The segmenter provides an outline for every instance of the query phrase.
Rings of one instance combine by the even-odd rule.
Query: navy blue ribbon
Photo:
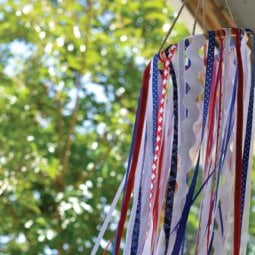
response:
[[[250,149],[252,132],[253,118],[253,112],[254,96],[255,76],[255,61],[254,57],[255,51],[255,35],[253,31],[249,29],[245,30],[253,35],[253,46],[252,50],[253,58],[251,66],[252,70],[251,75],[251,80],[250,93],[248,109],[248,113],[246,125],[246,131],[245,138],[243,155],[242,168],[241,192],[241,206],[240,210],[241,216],[241,224],[242,222],[243,212],[245,200],[246,184],[247,178],[247,174],[249,162]]]
[[[153,59],[153,64],[152,81],[152,87],[153,105],[153,153],[154,155],[156,144],[157,120],[158,101],[158,54],[156,54]]]
[[[142,177],[144,169],[145,157],[146,154],[144,153],[143,155],[141,179],[140,178],[139,190],[137,206],[135,220],[134,226],[132,234],[131,247],[131,255],[136,255],[137,253],[139,237],[140,229],[141,210],[142,191]],[[144,148],[143,147],[144,152],[146,150],[147,142],[147,130],[146,129]]]
[[[174,130],[173,137],[172,152],[170,173],[168,182],[167,193],[165,210],[164,223],[165,241],[166,239],[165,246],[165,250],[164,254],[166,255],[168,250],[170,233],[171,224],[173,207],[174,198],[176,182],[177,168],[178,145],[178,97],[177,82],[175,73],[174,68],[172,63],[170,63],[170,74],[172,78],[173,85],[173,89],[174,115]]]

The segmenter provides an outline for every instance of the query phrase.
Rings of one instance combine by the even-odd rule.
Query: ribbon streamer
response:
[[[245,255],[248,234],[251,181],[252,142],[254,134],[254,124],[255,50],[255,39],[253,31],[246,29],[226,29],[216,31],[209,31],[208,36],[200,35],[193,35],[155,55],[144,71],[143,80],[127,171],[96,241],[92,254],[96,254],[122,191],[123,197],[119,221],[112,250],[112,255],[118,255],[122,249],[120,245],[125,228],[127,226],[123,255],[155,255],[190,254],[203,255],[213,253],[223,255]],[[129,214],[127,213],[132,199],[132,208]]]

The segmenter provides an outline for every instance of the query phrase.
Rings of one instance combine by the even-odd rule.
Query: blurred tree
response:
[[[1,1],[0,10],[0,55],[0,146],[0,215],[2,219],[0,226],[0,254],[52,254],[89,254],[98,231],[125,170],[131,138],[131,131],[135,113],[141,80],[141,74],[147,59],[155,54],[169,25],[175,14],[165,0],[152,1],[103,0],[45,0]],[[178,24],[172,34],[172,40],[178,41],[188,33],[182,24]],[[116,210],[109,230],[104,237],[106,241],[112,238],[118,215]]]
[[[172,19],[174,14],[166,1],[127,1],[123,0],[107,1],[103,0],[37,1],[19,0],[15,1],[1,1],[0,12],[0,50],[1,54],[0,65],[0,142],[0,193],[1,197],[0,212],[2,220],[0,227],[0,254],[88,254],[119,183],[123,175],[131,138],[131,133],[141,80],[141,73],[148,58],[155,53],[165,33],[162,28],[166,29],[169,25],[164,22]],[[182,38],[187,32],[182,25],[177,25],[174,36],[176,40]],[[116,225],[117,211],[111,227],[105,238],[111,238]]]

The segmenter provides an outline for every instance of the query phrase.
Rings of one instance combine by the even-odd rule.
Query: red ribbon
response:
[[[126,191],[124,195],[123,201],[123,206],[122,206],[120,218],[118,226],[116,241],[115,246],[115,255],[119,254],[120,243],[123,232],[128,209],[132,191],[134,186],[134,181],[139,152],[140,151],[142,135],[145,121],[145,116],[146,108],[148,93],[148,87],[150,75],[150,63],[149,63],[146,68],[143,75],[143,80],[142,84],[141,97],[139,112],[138,117],[137,115],[138,120],[137,127],[137,138],[134,145],[134,149],[129,174],[127,181],[127,186]]]
[[[243,143],[243,69],[241,53],[240,36],[240,31],[234,27],[234,31],[236,38],[236,51],[237,57],[238,79],[237,102],[237,118],[236,141],[236,152],[235,167],[236,165],[235,174],[235,183],[234,206],[234,246],[233,255],[239,255],[240,249],[241,225],[241,215],[240,211],[241,205],[241,187],[242,165],[242,155],[243,149],[242,151]]]

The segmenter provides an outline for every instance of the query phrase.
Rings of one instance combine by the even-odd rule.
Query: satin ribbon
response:
[[[250,151],[252,134],[253,116],[254,95],[255,77],[255,59],[253,54],[253,60],[251,67],[252,65],[251,76],[250,93],[248,109],[248,114],[246,124],[246,130],[244,146],[243,159],[243,163],[242,168],[243,168],[241,180],[241,192],[242,190],[241,197],[241,220],[243,216],[243,215],[245,196],[246,184],[247,178],[247,174],[249,162]],[[253,36],[253,51],[255,55],[255,34],[252,30],[247,30],[247,32],[251,33]]]
[[[177,82],[173,64],[170,64],[170,74],[172,78],[173,88],[174,92],[173,96],[174,106],[174,124],[173,143],[172,147],[171,160],[170,173],[168,182],[167,193],[165,209],[164,223],[165,241],[165,249],[164,254],[166,255],[167,253],[169,242],[170,232],[171,226],[172,214],[174,198],[174,194],[176,186],[177,165],[178,145],[178,97]]]
[[[240,211],[241,205],[241,195],[242,167],[243,161],[242,163],[243,145],[243,67],[240,46],[240,39],[241,41],[240,32],[238,29],[233,29],[236,37],[235,43],[236,41],[236,46],[237,64],[238,72],[237,105],[237,117],[236,115],[237,120],[236,143],[237,144],[236,151],[236,155],[235,168],[236,166],[235,175],[235,185],[234,206],[234,251],[233,255],[239,255],[240,247],[241,225],[241,215]]]
[[[177,57],[174,61],[167,56],[169,47],[166,51],[165,66],[161,78],[158,66],[158,54],[155,55],[152,62],[145,70],[131,148],[126,176],[122,183],[120,190],[124,189],[124,193],[118,229],[116,233],[113,255],[119,254],[120,244],[132,192],[133,191],[133,206],[130,214],[124,255],[158,255],[183,254],[185,250],[185,240],[186,228],[191,207],[200,194],[204,190],[200,210],[200,225],[197,233],[196,254],[200,255],[210,254],[214,245],[214,251],[223,255],[232,249],[226,246],[233,242],[233,255],[239,255],[245,248],[240,249],[242,238],[240,232],[245,233],[247,220],[242,218],[247,215],[246,200],[250,162],[251,141],[253,121],[255,69],[255,64],[247,68],[250,63],[247,49],[243,43],[241,30],[233,29],[235,36],[235,44],[231,46],[225,41],[221,41],[219,54],[215,55],[215,32],[209,32],[209,41],[207,53],[205,79],[203,98],[201,96],[202,85],[198,86],[204,74],[200,49],[204,47],[205,39],[201,36],[191,37],[182,42],[187,47],[180,47]],[[233,233],[226,221],[234,212]],[[202,183],[198,188],[198,184],[200,167],[204,168]],[[169,69],[173,89],[168,92],[167,88]],[[230,60],[230,73],[225,72],[229,65],[225,58]],[[232,204],[226,206],[228,195],[232,200]],[[108,214],[107,221],[103,226],[104,232],[110,219]],[[187,184],[188,175],[192,174],[189,186]],[[229,182],[221,184],[221,180],[227,178]],[[227,185],[234,191],[234,195],[229,191]],[[111,213],[115,207],[116,201],[115,197]],[[255,52],[255,38],[252,51]],[[235,55],[231,53],[235,48]],[[229,148],[232,142],[234,147]],[[100,243],[97,239],[97,248]],[[250,74],[245,76],[244,72]],[[164,206],[164,195],[166,201]]]
[[[163,123],[165,107],[165,103],[167,90],[167,85],[169,73],[169,66],[172,60],[172,58],[176,49],[176,45],[172,45],[169,50],[169,54],[164,61],[164,65],[162,83],[161,99],[159,105],[158,115],[157,120],[157,131],[156,144],[155,151],[153,159],[151,179],[150,186],[149,206],[151,210],[152,214],[152,219],[149,218],[146,236],[146,239],[144,251],[145,253],[149,248],[149,250],[154,249],[155,241],[155,233],[157,229],[158,211],[158,207],[157,202],[154,195],[156,192],[157,197],[157,187],[155,192],[155,184],[160,182],[159,181],[161,170],[161,163],[162,159],[160,151],[162,148],[163,140],[162,142]]]
[[[157,118],[158,98],[158,54],[156,54],[153,59],[152,78],[152,87],[153,107],[153,153],[155,152],[156,142],[156,128]],[[142,188],[141,187],[142,181],[140,184],[139,191],[139,195],[136,213],[135,222],[132,237],[131,251],[130,255],[136,255],[137,253],[139,236],[140,228],[141,207]]]
[[[119,252],[121,237],[123,233],[125,221],[132,191],[133,189],[135,174],[137,163],[141,142],[141,137],[144,125],[145,112],[146,108],[148,89],[148,83],[150,72],[150,65],[147,65],[147,66],[144,72],[142,89],[141,93],[141,97],[138,116],[137,135],[136,139],[134,143],[133,155],[132,160],[130,166],[130,170],[128,174],[126,190],[124,195],[120,218],[116,235],[116,241],[114,247],[114,254],[117,255]]]
[[[205,130],[208,112],[210,99],[211,91],[211,87],[213,75],[214,59],[215,38],[215,32],[213,31],[209,31],[208,34],[209,38],[209,42],[208,46],[206,62],[206,74],[205,81],[204,100],[203,114],[202,131],[202,140],[204,136],[204,130]],[[200,236],[200,231],[198,232],[197,240],[196,251],[198,248],[198,244]],[[201,217],[200,219],[200,225],[201,223]],[[200,230],[200,226],[199,229]]]

